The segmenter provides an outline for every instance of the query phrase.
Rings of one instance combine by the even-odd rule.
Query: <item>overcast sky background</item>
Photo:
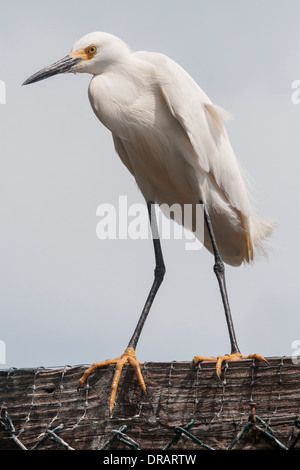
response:
[[[280,224],[272,239],[274,251],[267,260],[260,261],[252,267],[226,268],[227,282],[238,342],[243,354],[256,352],[268,356],[292,355],[292,342],[300,340],[299,243],[300,234],[299,209],[300,106],[292,103],[292,82],[300,79],[300,0],[277,1],[273,0],[168,0],[50,1],[1,1],[0,32],[0,79],[6,83],[6,104],[0,104],[1,135],[0,236],[1,339],[6,345],[6,363],[2,368],[87,364],[122,354],[133,332],[153,279],[154,260],[151,240],[99,240],[96,236],[96,208],[103,203],[117,204],[120,196],[127,195],[129,203],[142,203],[143,199],[133,179],[115,153],[110,132],[101,125],[91,110],[87,95],[89,75],[62,75],[25,87],[20,86],[30,75],[66,55],[77,40],[88,32],[105,31],[118,35],[134,49],[163,52],[178,62],[188,71],[215,103],[232,113],[235,119],[227,123],[227,130],[238,158],[250,177],[257,211],[262,217],[277,220]],[[213,271],[213,258],[206,250],[186,251],[184,241],[163,240],[163,248],[167,273],[144,328],[137,350],[139,361],[189,361],[195,354],[216,355],[230,352],[227,328],[217,284]]]

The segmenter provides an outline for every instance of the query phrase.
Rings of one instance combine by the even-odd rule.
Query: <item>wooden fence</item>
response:
[[[147,388],[146,395],[140,390],[134,371],[126,365],[123,369],[118,390],[113,416],[109,418],[108,401],[114,366],[109,366],[95,371],[83,388],[77,390],[77,381],[86,367],[82,366],[44,369],[13,369],[0,371],[0,450],[13,449],[73,449],[77,450],[142,449],[178,449],[226,450],[235,449],[261,449],[296,450],[300,448],[300,364],[294,364],[291,357],[268,358],[269,365],[258,364],[252,360],[229,362],[223,368],[221,380],[216,377],[214,363],[205,362],[193,368],[189,362],[145,363],[141,366]]]

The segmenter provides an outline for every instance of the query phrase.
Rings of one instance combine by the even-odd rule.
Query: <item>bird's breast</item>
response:
[[[143,86],[143,82],[138,84],[125,81],[119,79],[119,87],[116,87],[117,78],[99,76],[92,80],[89,91],[90,101],[95,113],[101,122],[121,141],[132,171],[142,192],[146,198],[153,197],[166,188],[173,196],[164,196],[165,201],[176,202],[183,200],[188,201],[193,197],[190,193],[193,187],[197,191],[197,179],[192,172],[192,168],[186,164],[185,156],[191,151],[191,144],[179,123],[169,111],[159,89],[154,86]]]
[[[148,87],[143,87],[142,83],[137,83],[121,76],[94,76],[89,87],[89,97],[91,105],[98,119],[111,131],[124,139],[129,138],[129,133],[134,130],[136,131],[141,130],[144,132],[146,127],[153,128],[155,121],[155,114],[157,106],[155,91]]]

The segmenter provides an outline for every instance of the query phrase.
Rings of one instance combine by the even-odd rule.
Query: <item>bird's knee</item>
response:
[[[223,275],[225,270],[225,268],[224,264],[221,259],[217,259],[214,265],[213,269],[216,275]]]
[[[164,265],[159,265],[161,266],[156,266],[154,273],[155,275],[155,279],[161,282],[163,281],[166,271],[166,269]]]

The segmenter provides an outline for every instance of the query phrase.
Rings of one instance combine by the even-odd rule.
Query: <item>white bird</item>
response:
[[[191,230],[195,229],[196,206],[202,204],[205,224],[203,245],[215,256],[214,270],[220,287],[231,344],[231,354],[214,358],[195,356],[194,361],[212,360],[217,362],[217,372],[220,376],[222,361],[253,357],[263,361],[263,357],[257,354],[242,356],[238,347],[234,331],[225,283],[224,262],[234,266],[252,262],[257,253],[266,253],[265,239],[273,232],[274,223],[259,219],[252,208],[240,166],[235,156],[223,123],[228,114],[220,107],[216,106],[183,68],[163,54],[148,52],[132,52],[125,42],[113,35],[101,32],[88,34],[76,42],[68,56],[30,77],[24,84],[32,83],[62,72],[85,73],[92,74],[89,90],[90,103],[98,119],[111,131],[116,151],[124,164],[134,177],[147,203],[152,230],[156,264],[154,282],[136,328],[124,354],[120,357],[93,364],[79,381],[79,386],[83,384],[88,375],[96,368],[107,364],[116,363],[116,368],[109,404],[110,413],[112,413],[119,377],[124,363],[128,362],[135,368],[142,390],[146,388],[135,353],[137,342],[155,296],[165,274],[165,268],[153,208],[154,204],[181,205],[189,204],[193,206],[193,216],[190,221],[176,220]]]

